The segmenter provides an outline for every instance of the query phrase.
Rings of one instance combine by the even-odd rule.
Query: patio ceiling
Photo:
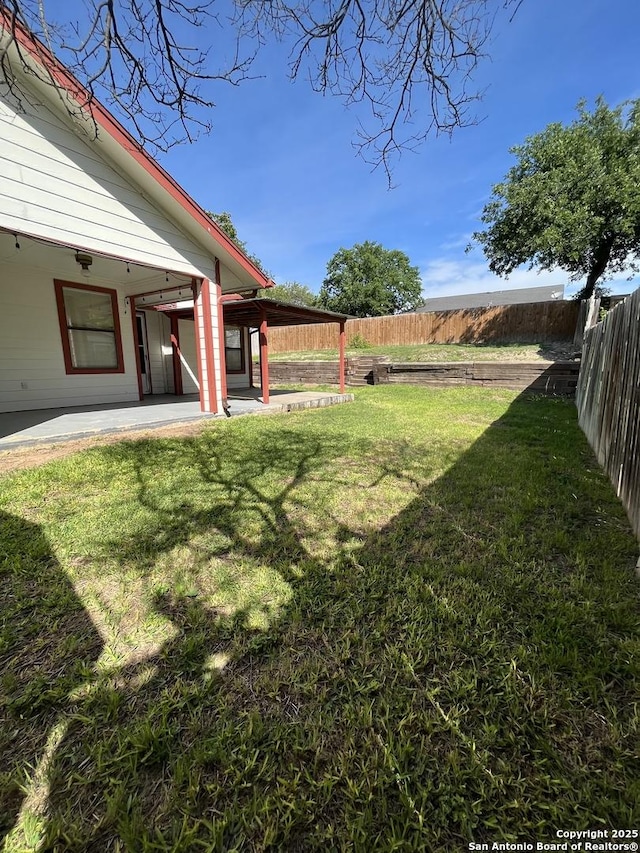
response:
[[[251,298],[223,302],[224,319],[231,325],[258,328],[265,319],[270,327],[303,324],[341,323],[348,319],[348,315],[320,309],[296,305],[268,298]]]
[[[267,298],[240,299],[228,301],[223,297],[222,303],[223,307],[224,319],[229,325],[244,327],[259,328],[265,317],[269,326],[286,326],[304,324],[339,323],[346,321],[350,316],[330,311],[292,304]],[[139,310],[155,310],[184,319],[194,319],[193,306],[178,302],[157,301],[156,304],[143,304],[138,302],[136,306]]]
[[[18,230],[10,231],[0,229],[0,258],[4,264],[16,265],[16,275],[21,276],[20,269],[26,265],[50,273],[54,269],[56,278],[73,282],[117,287],[122,294],[172,291],[176,297],[164,297],[180,299],[179,293],[191,295],[192,276],[185,273],[135,263],[122,258],[110,257],[90,249],[65,245],[30,236]],[[88,276],[83,275],[79,263],[75,260],[76,250],[91,255],[92,261]],[[150,297],[145,301],[152,302]]]

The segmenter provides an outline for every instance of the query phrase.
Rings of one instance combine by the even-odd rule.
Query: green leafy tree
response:
[[[614,109],[609,108],[602,98],[598,98],[593,112],[589,112],[584,101],[578,104],[579,118],[567,126],[556,122],[511,150],[518,160],[502,182],[494,186],[491,200],[484,208],[482,221],[489,227],[472,235],[482,246],[492,272],[505,277],[522,264],[547,270],[558,268],[565,270],[572,281],[587,280],[579,295],[585,299],[593,294],[598,282],[624,271],[637,271],[640,251],[640,99],[625,103]]]
[[[317,296],[311,291],[309,287],[298,282],[293,281],[283,283],[261,291],[259,295],[263,298],[269,298],[284,301],[296,305],[308,307],[314,307],[316,304]]]
[[[388,250],[378,243],[366,241],[349,249],[342,248],[332,257],[327,266],[327,274],[318,297],[318,305],[327,309],[360,317],[382,316],[411,310],[422,303],[422,285],[418,268],[411,265],[408,255],[398,250]]]
[[[226,211],[216,213],[209,211],[205,211],[207,214],[226,234],[242,251],[252,262],[259,269],[267,275],[271,275],[265,268],[260,259],[249,251],[245,242],[240,239],[236,228],[232,220],[230,213]]]

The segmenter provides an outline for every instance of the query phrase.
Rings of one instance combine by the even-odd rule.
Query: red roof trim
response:
[[[7,32],[14,34],[18,44],[41,64],[47,63],[47,69],[55,83],[65,90],[83,109],[89,109],[96,123],[110,135],[184,209],[208,233],[213,233],[216,239],[253,278],[263,287],[273,286],[273,282],[249,260],[239,248],[155,159],[151,157],[135,139],[100,102],[87,91],[74,76],[57,58],[4,7],[0,7],[0,26]]]

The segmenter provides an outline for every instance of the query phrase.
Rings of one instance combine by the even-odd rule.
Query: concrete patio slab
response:
[[[202,413],[197,395],[178,397],[170,395],[156,395],[145,398],[143,402],[108,404],[6,413],[0,413],[0,451],[25,446],[75,440],[104,434],[157,428],[182,423],[224,418],[226,416]],[[271,391],[270,404],[264,405],[261,401],[258,390],[234,393],[229,396],[229,417],[251,414],[265,414],[328,406],[353,401],[353,394],[334,394],[329,392],[297,391]]]

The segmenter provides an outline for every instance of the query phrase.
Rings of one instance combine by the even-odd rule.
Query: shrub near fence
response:
[[[579,422],[600,464],[608,474],[629,516],[636,535],[640,538],[640,288],[609,312],[604,321],[586,331],[577,394]]]
[[[562,302],[547,302],[483,308],[407,314],[374,318],[347,320],[346,335],[348,342],[357,335],[374,346],[441,343],[533,343],[573,339],[580,304],[575,301]],[[338,324],[323,324],[273,328],[269,334],[269,345],[272,352],[285,352],[336,349],[338,340]]]

